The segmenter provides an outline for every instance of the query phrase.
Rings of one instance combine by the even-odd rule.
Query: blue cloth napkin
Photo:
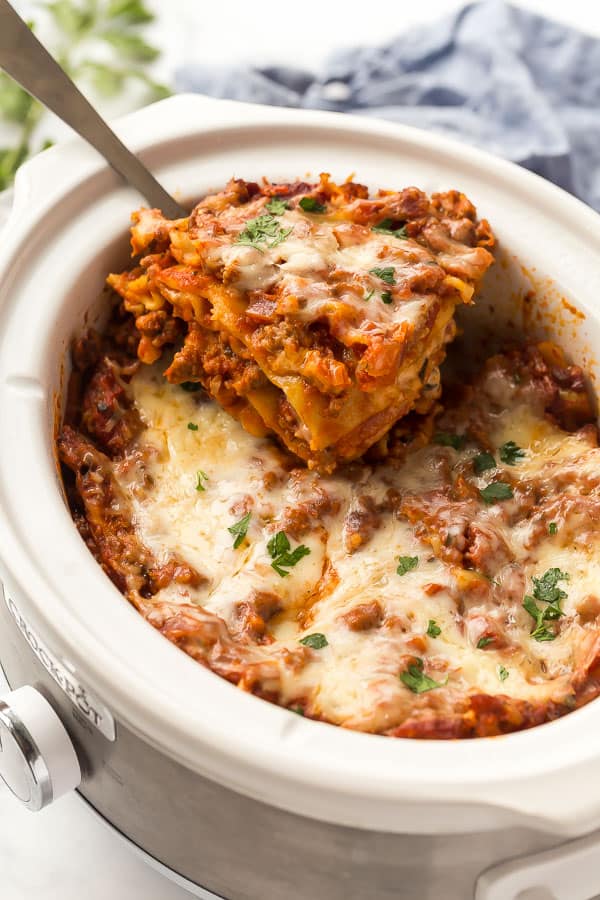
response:
[[[217,97],[282,106],[326,109],[385,118],[458,137],[518,163],[555,182],[600,211],[600,40],[501,1],[481,0],[436,23],[409,30],[381,48],[354,48],[334,53],[319,74],[284,67],[254,68],[236,66],[210,67],[189,62],[176,73],[176,89],[200,92]]]

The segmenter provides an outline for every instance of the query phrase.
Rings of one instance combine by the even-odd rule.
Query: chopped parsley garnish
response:
[[[362,298],[366,302],[370,300],[376,291],[372,290]]]
[[[500,447],[499,453],[501,461],[511,466],[516,464],[519,460],[525,456],[525,451],[518,446],[514,441],[508,441]]]
[[[305,556],[310,554],[310,549],[304,545],[299,545],[292,552],[289,540],[284,531],[279,531],[270,539],[267,545],[267,549],[272,559],[271,567],[282,577],[286,577],[289,573],[289,569],[293,567]]]
[[[305,715],[304,710],[302,707],[298,706],[291,708],[291,711],[300,716],[304,716]]]
[[[403,576],[408,572],[414,569],[418,566],[418,557],[404,556],[399,556],[399,563],[396,571],[398,575]]]
[[[197,473],[196,491],[200,492],[206,490],[205,486],[202,482],[208,480],[208,475],[204,471],[200,470]]]
[[[451,433],[441,432],[437,432],[433,438],[433,442],[438,445],[451,447],[458,451],[464,447],[466,442],[466,437],[463,435],[459,435]]]
[[[377,277],[386,283],[390,285],[396,284],[394,273],[395,272],[394,267],[389,266],[387,267],[375,267],[369,270],[369,274],[371,274]]]
[[[477,649],[483,649],[494,641],[494,637],[481,637],[478,641],[476,645]]]
[[[498,501],[510,499],[514,496],[512,488],[510,485],[504,482],[493,482],[483,489],[479,491],[481,497],[486,504],[492,504]]]
[[[299,202],[299,206],[306,212],[315,213],[324,213],[326,210],[326,206],[322,204],[314,197],[302,197]]]
[[[555,521],[551,522],[550,522],[548,527],[548,531],[550,535],[556,535],[558,530],[558,526],[556,522]]]
[[[197,431],[199,430],[199,426],[197,424],[190,422],[188,422],[187,426],[188,430],[193,431]]]
[[[247,221],[245,227],[236,239],[236,243],[251,246],[262,251],[258,244],[264,244],[269,248],[273,248],[285,240],[294,229],[291,227],[286,229],[282,228],[275,218],[269,214],[265,214],[253,219]]]
[[[281,198],[277,197],[273,197],[265,206],[266,210],[273,215],[282,215],[289,207],[287,202]]]
[[[394,222],[391,218],[386,218],[377,225],[373,226],[371,230],[378,233],[388,234],[401,239],[408,239],[408,234],[404,224],[397,228],[393,228]]]
[[[485,471],[496,467],[495,457],[490,452],[482,452],[473,458],[473,466],[475,474],[480,474]]]
[[[198,382],[193,382],[187,381],[180,383],[180,386],[184,391],[189,392],[196,392],[202,390],[202,385]]]
[[[327,646],[328,646],[328,641],[326,636],[321,633],[313,633],[299,640],[300,643],[315,650],[319,650]]]
[[[251,513],[249,512],[241,519],[233,525],[228,527],[228,532],[235,537],[233,545],[233,549],[237,549],[243,542],[247,534],[249,524],[251,517]]]
[[[441,628],[437,624],[435,620],[429,619],[428,623],[427,632],[426,630],[427,635],[433,638],[438,637],[441,633]]]
[[[393,299],[392,296],[391,292],[386,291],[381,293],[381,298],[384,304],[391,304]]]
[[[423,673],[423,663],[422,659],[418,659],[413,663],[409,664],[407,670],[401,673],[399,677],[403,684],[407,687],[414,693],[418,694],[426,692],[445,685],[448,679],[443,682],[438,682]]]
[[[509,672],[503,665],[499,665],[497,671],[498,677],[501,682],[504,682],[509,676]]]
[[[558,581],[569,580],[569,575],[555,567],[547,570],[541,578],[533,577],[533,596],[525,595],[523,602],[523,608],[533,617],[535,624],[530,634],[536,641],[550,641],[556,639],[556,633],[545,626],[544,621],[555,620],[564,615],[561,605],[562,600],[567,597],[566,592],[558,587]],[[539,607],[536,602],[546,603],[546,607]]]

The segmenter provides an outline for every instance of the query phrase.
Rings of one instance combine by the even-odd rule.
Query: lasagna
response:
[[[455,332],[454,313],[458,304],[469,303],[491,261],[494,239],[486,220],[478,221],[473,204],[457,190],[428,196],[414,187],[370,195],[366,187],[352,182],[336,185],[324,174],[318,183],[258,184],[233,179],[223,191],[204,198],[186,219],[167,221],[158,210],[142,209],[133,215],[132,247],[138,263],[127,271],[109,276],[109,282],[134,318],[139,337],[138,356],[146,365],[157,361],[169,345],[177,348],[164,375],[171,384],[197,383],[254,436],[274,435],[312,468],[332,472],[336,465],[358,458],[410,410],[424,413],[434,405],[440,393],[439,365]]]
[[[214,339],[216,359],[234,357],[252,365],[250,336],[270,326],[258,325],[239,337],[231,308],[240,300],[221,271],[217,280],[198,267],[198,241],[223,264],[249,288],[249,304],[290,304],[301,322],[297,273],[267,274],[271,251],[248,251],[223,237],[235,229],[231,219],[218,226],[220,208],[232,209],[230,196],[207,200],[190,222],[151,226],[142,215],[137,225],[151,235],[153,258],[116,281],[125,299],[104,336],[92,334],[76,342],[66,416],[58,442],[71,509],[81,535],[108,575],[149,624],[205,667],[242,689],[302,716],[365,732],[409,738],[467,738],[500,734],[540,724],[575,709],[598,695],[600,683],[600,454],[592,404],[582,372],[550,344],[522,346],[490,359],[472,383],[445,388],[442,400],[404,416],[362,459],[339,464],[333,472],[310,468],[289,451],[290,439],[281,445],[246,421],[262,405],[224,380],[225,401],[208,373],[208,344]],[[447,275],[458,254],[434,258],[414,229],[410,245],[360,225],[360,247],[339,284],[380,292],[380,286],[361,272],[372,265],[371,242],[384,250],[378,262],[394,267],[398,291],[404,254],[413,254],[410,279],[434,273],[435,288],[411,282],[419,298],[380,304],[372,332],[390,335],[409,321],[416,335],[422,309],[437,309],[425,331],[431,336],[441,315],[445,338],[458,295],[469,282],[464,273]],[[292,202],[278,220],[282,229],[319,228],[323,239],[354,232],[356,222],[312,225]],[[314,296],[309,282],[309,302],[349,306],[360,319],[373,300],[324,300],[325,281]],[[291,388],[278,366],[289,364],[273,346],[267,382],[283,394]],[[265,207],[264,195],[256,193],[240,203],[239,230]],[[378,215],[413,222],[396,196],[376,201]],[[424,362],[397,367],[389,389],[413,392],[404,376]],[[448,241],[443,202],[436,216],[429,208],[424,219]],[[224,292],[219,312],[231,326],[224,334],[211,325],[220,290]],[[422,381],[427,384],[443,350],[441,332]],[[361,359],[350,352],[349,392],[356,390]],[[363,346],[365,355],[380,346],[385,361],[388,337]],[[475,240],[464,243],[463,257],[481,258]],[[306,436],[332,434],[328,417]],[[139,319],[159,313],[160,333]],[[360,196],[349,203],[353,210],[368,209]],[[254,295],[261,271],[264,296]],[[310,359],[310,350],[297,359],[298,369]],[[299,375],[303,393],[313,377]],[[208,221],[213,223],[214,244],[209,247]],[[429,346],[426,335],[407,339]],[[382,387],[386,402],[401,408]]]

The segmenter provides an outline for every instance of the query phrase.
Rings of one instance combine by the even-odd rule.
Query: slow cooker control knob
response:
[[[60,719],[41,693],[28,685],[0,696],[0,777],[16,797],[30,810],[38,811],[80,784],[81,777],[79,763],[70,739]]]

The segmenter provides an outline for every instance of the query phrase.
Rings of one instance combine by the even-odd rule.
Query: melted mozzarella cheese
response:
[[[233,626],[240,603],[263,591],[278,597],[280,610],[268,625],[274,643],[262,645],[267,656],[298,647],[299,639],[314,632],[326,635],[328,646],[313,652],[302,669],[280,666],[283,703],[307,702],[310,714],[359,729],[386,730],[409,716],[416,698],[398,678],[406,659],[416,656],[427,662],[429,672],[451,696],[479,692],[536,700],[564,689],[571,671],[577,609],[600,584],[600,555],[594,543],[575,547],[550,534],[529,547],[530,521],[510,527],[499,506],[482,507],[477,522],[498,529],[526,575],[526,591],[532,591],[532,578],[557,565],[569,574],[564,610],[569,621],[555,642],[538,643],[530,639],[532,620],[519,601],[513,606],[486,604],[481,611],[509,636],[510,650],[476,648],[461,603],[461,578],[484,578],[478,573],[462,571],[436,557],[407,521],[389,510],[381,512],[371,537],[352,554],[345,545],[345,519],[352,504],[365,494],[381,507],[390,488],[400,495],[434,492],[443,485],[443,456],[454,451],[430,446],[412,454],[402,467],[364,468],[360,477],[343,473],[317,478],[305,469],[289,474],[273,444],[247,434],[235,420],[202,395],[188,393],[166,383],[156,368],[143,367],[131,381],[132,396],[146,426],[139,440],[148,476],[142,489],[136,471],[120,475],[122,488],[130,495],[138,537],[160,558],[174,552],[208,577],[197,589],[172,583],[157,596],[170,601],[200,604]],[[493,439],[497,445],[512,439],[527,450],[518,467],[520,478],[538,474],[546,466],[586,458],[584,438],[566,434],[523,406],[498,414]],[[315,484],[339,505],[291,545],[303,544],[310,550],[283,578],[273,567],[267,544],[286,516],[314,496]],[[361,631],[350,628],[345,615],[358,604],[380,604],[382,626]],[[234,551],[230,527],[243,517],[242,509],[252,512],[246,540]],[[417,557],[417,566],[401,576],[396,572],[400,556]],[[435,638],[426,633],[431,619],[442,631]],[[478,615],[477,603],[470,599],[469,616]],[[506,681],[498,678],[501,665],[510,671]],[[510,577],[510,567],[500,571],[499,580]],[[203,490],[197,489],[199,471],[203,473]],[[517,467],[498,465],[514,475]]]

